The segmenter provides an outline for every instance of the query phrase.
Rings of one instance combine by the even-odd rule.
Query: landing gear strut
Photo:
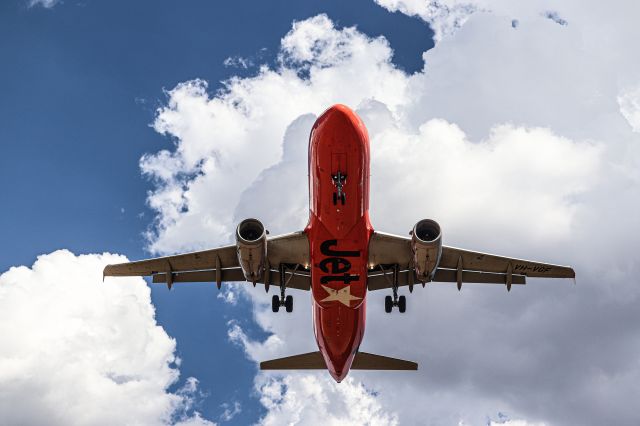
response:
[[[385,298],[385,312],[390,314],[394,306],[397,306],[400,313],[406,312],[406,297],[403,295],[398,297],[398,282],[399,268],[396,263],[393,267],[392,274],[393,272],[391,286],[393,294],[392,296],[387,295]],[[386,278],[387,273],[381,265],[379,266]]]
[[[272,298],[272,312],[278,312],[281,306],[285,307],[286,312],[291,313],[293,310],[293,297],[290,295],[286,295],[286,286],[293,277],[293,275],[297,270],[300,265],[296,265],[294,269],[291,271],[291,275],[288,280],[285,280],[286,265],[281,264],[279,269],[280,275],[280,296],[274,295]]]

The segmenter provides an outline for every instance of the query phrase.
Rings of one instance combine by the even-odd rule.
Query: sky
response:
[[[0,216],[0,379],[0,424],[357,424],[508,425],[635,424],[640,420],[634,403],[640,396],[640,320],[638,280],[640,166],[640,65],[634,44],[640,35],[634,20],[640,10],[631,2],[456,0],[386,0],[345,2],[254,2],[238,5],[207,2],[15,1],[0,4],[0,121],[2,210]],[[107,263],[229,244],[238,221],[256,216],[275,234],[301,229],[307,221],[306,143],[314,118],[337,101],[354,107],[369,129],[372,155],[371,216],[375,229],[405,235],[418,220],[431,217],[439,222],[447,245],[575,266],[578,280],[534,280],[508,293],[500,287],[430,285],[409,295],[406,315],[383,313],[383,293],[370,293],[364,351],[418,361],[418,373],[353,372],[339,385],[325,373],[258,373],[258,361],[314,350],[309,295],[298,291],[293,314],[270,313],[269,294],[238,283],[218,292],[212,284],[176,286],[171,292],[135,277],[102,282],[101,269]]]

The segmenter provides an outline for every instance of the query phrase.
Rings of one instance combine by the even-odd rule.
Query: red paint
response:
[[[370,237],[373,231],[369,218],[369,142],[366,128],[360,118],[350,109],[343,105],[334,105],[323,113],[314,124],[310,137],[309,149],[310,220],[306,230],[310,245],[314,329],[317,342],[332,377],[339,382],[347,375],[364,334],[365,324],[368,247]],[[333,178],[339,171],[347,176],[343,188],[346,198],[344,206],[339,200],[334,204],[334,194],[338,190]],[[335,290],[346,290],[353,298],[345,304],[338,300],[322,301],[331,295],[323,286]]]

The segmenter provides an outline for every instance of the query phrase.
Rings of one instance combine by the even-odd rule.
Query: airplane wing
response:
[[[235,244],[214,249],[119,264],[107,265],[103,272],[103,276],[153,276],[153,283],[167,283],[170,289],[174,283],[195,282],[215,282],[219,287],[222,282],[246,281],[239,262]],[[287,282],[286,287],[307,290],[311,288],[309,268],[309,248],[307,236],[302,232],[296,232],[267,239],[267,267],[264,276],[256,282],[263,284],[271,284],[280,285],[280,265],[288,265],[283,271]]]
[[[505,284],[509,287],[513,284],[525,284],[527,277],[560,278],[575,278],[575,271],[570,267],[512,258],[477,252],[446,246],[442,246],[441,258],[432,280],[436,282],[457,282],[459,289],[462,283],[484,283]],[[412,266],[413,260],[413,255],[410,238],[379,232],[375,232],[371,238],[369,248],[369,262],[370,270],[368,280],[368,290],[375,290],[392,288],[394,284],[393,279],[393,265],[397,265],[398,286],[413,286],[415,277]]]

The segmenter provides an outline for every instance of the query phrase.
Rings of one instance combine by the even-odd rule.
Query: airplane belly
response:
[[[372,230],[368,214],[369,168],[369,147],[366,129],[357,115],[346,107],[339,105],[331,108],[318,118],[313,128],[310,139],[309,177],[310,183],[310,221],[305,231],[309,237],[310,249],[312,290],[314,305],[314,329],[318,345],[332,376],[339,382],[347,374],[364,334],[367,274],[368,246]]]

